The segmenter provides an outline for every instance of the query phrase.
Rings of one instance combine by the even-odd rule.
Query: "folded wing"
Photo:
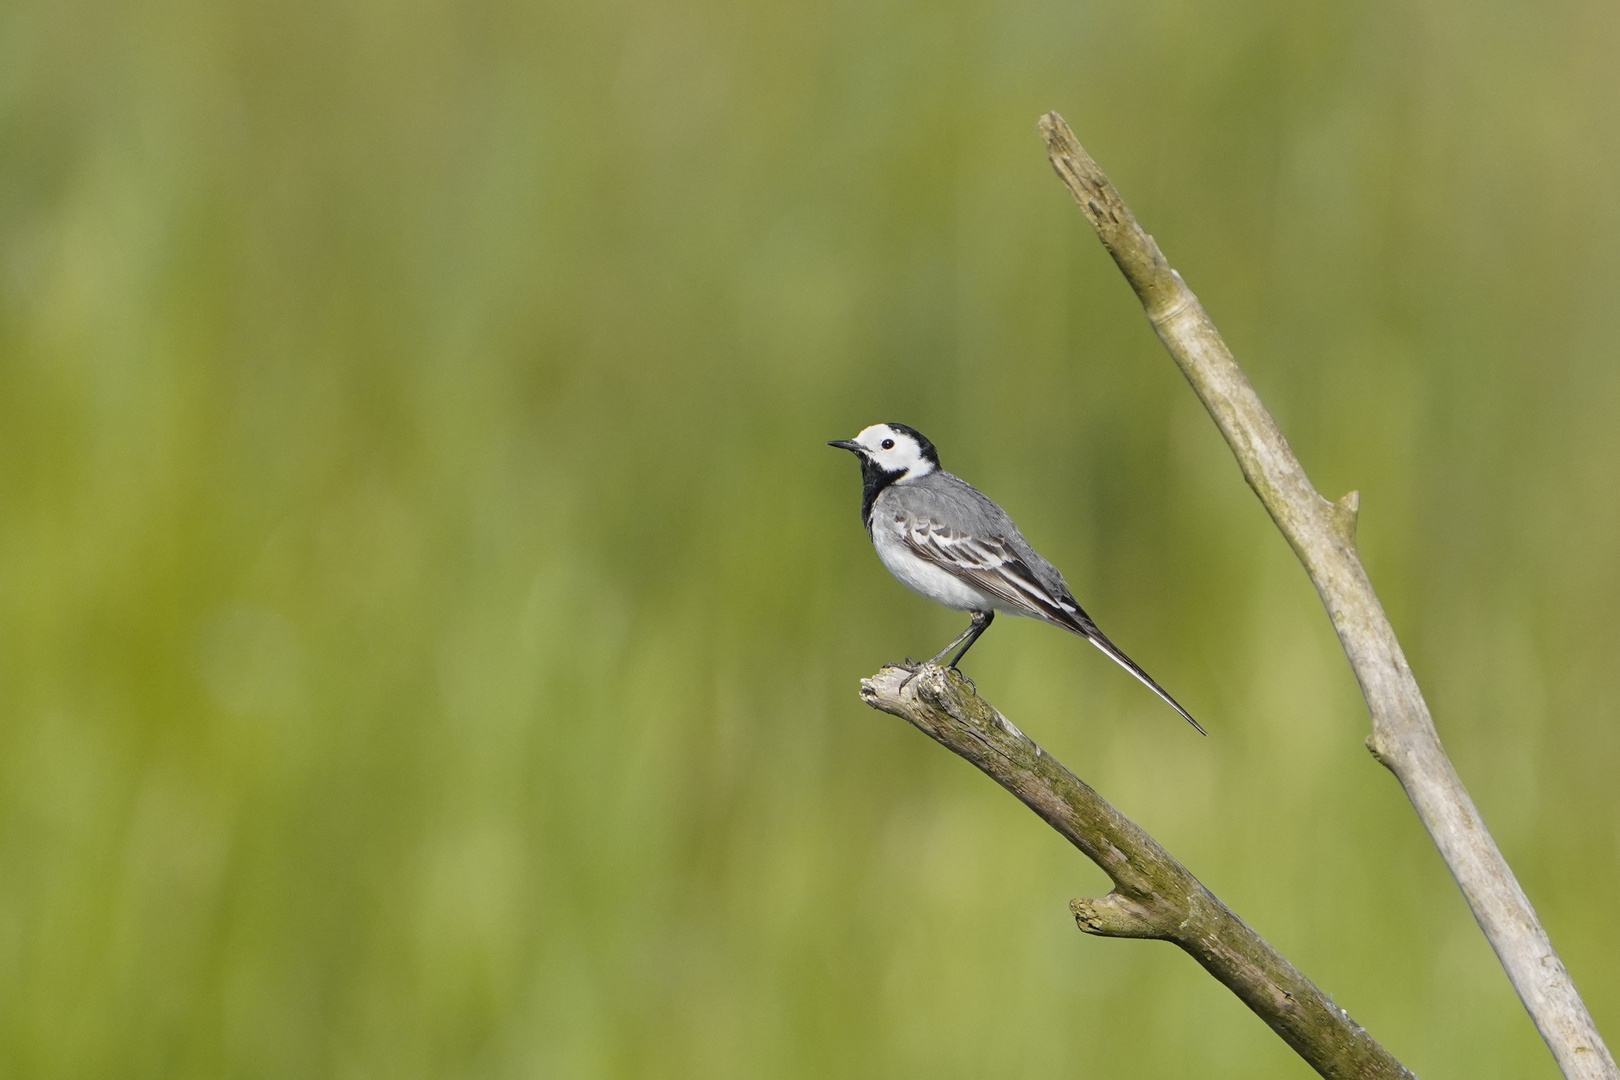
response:
[[[1088,639],[1172,707],[1198,731],[1205,733],[1201,725],[1158,683],[1108,639],[1065,589],[1049,589],[1004,538],[975,536],[953,530],[932,519],[914,516],[900,523],[902,540],[913,553],[1031,616],[1039,618]]]
[[[1074,614],[1047,588],[1004,539],[970,535],[952,530],[936,521],[912,516],[901,524],[903,541],[916,555],[1031,616],[1051,622],[1078,633],[1086,632],[1075,620]]]

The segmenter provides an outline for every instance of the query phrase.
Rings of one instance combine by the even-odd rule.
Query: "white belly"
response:
[[[874,529],[874,543],[878,556],[888,570],[903,584],[924,597],[956,610],[1005,610],[997,599],[973,587],[954,575],[914,554],[899,537],[882,528]]]

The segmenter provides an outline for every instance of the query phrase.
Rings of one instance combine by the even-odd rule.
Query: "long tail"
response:
[[[1057,623],[1065,628],[1088,640],[1135,677],[1175,710],[1184,719],[1200,733],[1207,736],[1208,732],[1166,691],[1137,664],[1107,638],[1090,618],[1071,598],[1066,596],[1059,602],[1062,612],[1070,617]]]
[[[1157,682],[1099,631],[1094,627],[1083,636],[1133,675],[1169,705],[1200,733],[1207,736],[1208,732],[1166,691]]]

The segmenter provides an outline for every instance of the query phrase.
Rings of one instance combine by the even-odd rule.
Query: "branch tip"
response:
[[[1042,115],[1038,121],[1038,128],[1050,150],[1054,150],[1059,146],[1078,146],[1078,142],[1071,129],[1062,116],[1054,110]]]

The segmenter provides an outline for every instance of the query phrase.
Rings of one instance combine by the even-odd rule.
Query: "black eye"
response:
[[[881,444],[881,448],[884,450],[890,450],[894,448],[895,444],[894,439],[885,439]]]

